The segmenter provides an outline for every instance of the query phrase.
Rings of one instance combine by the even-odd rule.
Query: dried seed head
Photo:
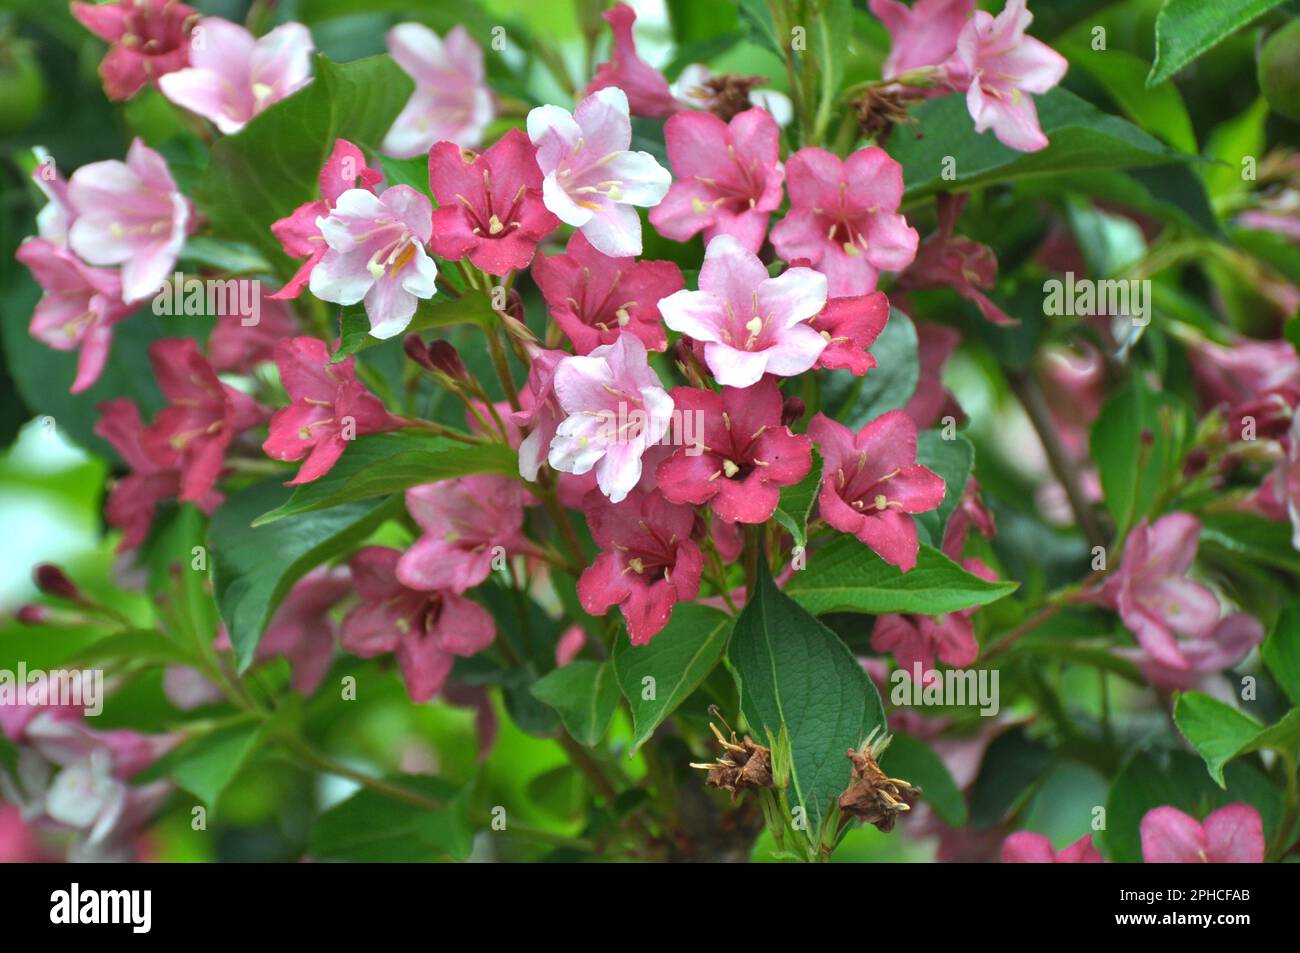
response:
[[[869,87],[853,104],[857,114],[859,126],[864,136],[881,144],[887,141],[890,133],[895,126],[912,121],[908,112],[908,102],[913,98],[902,88],[894,86]]]
[[[737,74],[717,74],[710,77],[701,84],[710,103],[709,111],[728,122],[739,113],[752,108],[753,104],[750,97],[751,91],[768,81],[763,77]]]
[[[740,742],[733,730],[728,741],[714,724],[710,723],[710,727],[724,750],[715,762],[710,764],[691,764],[691,767],[708,771],[706,782],[707,786],[731,791],[733,801],[737,793],[743,790],[771,787],[773,783],[771,754],[769,749],[752,741],[747,735]]]
[[[903,800],[904,796],[919,794],[922,789],[902,780],[888,777],[878,765],[877,759],[888,746],[892,736],[883,733],[877,738],[878,727],[870,733],[859,749],[848,749],[847,756],[853,765],[850,786],[839,798],[839,807],[844,814],[874,825],[883,832],[891,831],[900,813],[910,810],[910,805]]]

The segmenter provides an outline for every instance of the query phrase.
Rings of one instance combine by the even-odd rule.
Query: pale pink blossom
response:
[[[869,0],[869,10],[884,24],[890,35],[890,52],[882,68],[884,78],[891,79],[909,71],[942,64],[955,52],[959,35],[975,7],[975,0],[919,0],[910,6],[896,0]]]
[[[543,197],[546,207],[562,221],[580,230],[595,249],[612,257],[636,256],[642,253],[641,222],[635,207],[654,207],[666,196],[672,177],[649,153],[630,150],[631,132],[627,95],[620,89],[613,87],[597,90],[581,102],[572,114],[554,104],[534,108],[527,116],[528,135],[537,148],[537,162],[543,174]]]
[[[37,233],[39,237],[63,248],[68,247],[68,233],[76,213],[68,198],[68,184],[55,165],[52,156],[43,147],[35,146],[32,150],[39,164],[33,169],[31,179],[46,198],[46,203],[36,215]]]
[[[85,165],[72,174],[68,187],[68,198],[77,215],[69,230],[69,245],[88,264],[99,266],[122,265],[121,274],[123,300],[131,303],[154,295],[171,273],[195,217],[188,200],[180,193],[164,158],[137,137],[129,149],[126,161],[106,160]]]
[[[449,141],[463,147],[476,147],[481,143],[485,129],[494,117],[495,109],[491,91],[486,84],[483,51],[463,26],[457,25],[442,38],[424,25],[412,22],[395,25],[387,34],[387,45],[391,56],[415,83],[415,90],[384,139],[382,149],[386,154],[404,158],[425,154],[436,142]]]
[[[487,580],[498,558],[524,550],[527,545],[522,533],[525,493],[518,480],[495,474],[480,474],[414,487],[405,492],[406,509],[424,533],[403,555],[395,570],[398,580],[408,588],[424,590],[446,590],[459,594]]]
[[[1086,835],[1057,852],[1047,837],[1040,834],[1022,831],[1010,835],[1003,844],[1001,854],[1002,863],[1102,863],[1102,857],[1093,845],[1091,835]]]
[[[207,17],[194,28],[189,67],[172,72],[158,79],[159,90],[171,101],[212,121],[222,133],[230,134],[238,131],[257,114],[311,82],[311,59],[314,47],[310,33],[301,23],[285,23],[256,38],[244,27],[217,17]]]
[[[1201,824],[1187,814],[1171,806],[1156,807],[1143,816],[1140,826],[1143,860],[1147,863],[1264,863],[1265,843],[1261,816],[1255,807],[1242,803],[1235,803],[1212,811]]]
[[[825,338],[808,323],[824,308],[827,300],[827,278],[809,268],[795,267],[772,279],[757,256],[729,234],[716,237],[708,244],[697,291],[682,290],[662,300],[658,306],[668,327],[703,343],[704,361],[719,384],[741,388],[754,384],[765,374],[792,376],[810,370],[828,344]]]
[[[311,272],[309,288],[317,298],[349,306],[363,301],[373,336],[388,339],[405,330],[414,315],[419,300],[431,298],[436,292],[437,267],[424,247],[432,235],[432,205],[427,196],[406,185],[394,185],[378,196],[364,189],[351,189],[341,194],[329,214],[317,220],[328,250]]]

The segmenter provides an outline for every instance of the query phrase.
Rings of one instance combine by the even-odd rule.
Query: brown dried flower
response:
[[[877,739],[878,727],[870,733],[859,749],[849,749],[847,755],[853,766],[851,783],[839,800],[839,806],[844,815],[870,823],[883,832],[891,831],[900,813],[910,810],[910,805],[902,800],[905,795],[919,794],[922,789],[902,780],[888,777],[878,765],[877,759],[888,746],[892,736],[883,733]]]
[[[748,735],[740,742],[733,730],[729,742],[714,723],[709,725],[724,751],[714,763],[706,764],[691,763],[690,767],[709,771],[706,782],[709,787],[721,788],[731,792],[733,801],[738,791],[771,787],[773,783],[771,755],[769,749],[756,743]]]
[[[908,111],[908,104],[916,97],[900,86],[869,86],[853,104],[857,114],[859,126],[864,136],[875,141],[880,145],[884,144],[895,126],[912,121]]]

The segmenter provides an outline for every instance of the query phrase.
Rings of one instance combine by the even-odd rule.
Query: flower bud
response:
[[[84,602],[84,597],[78,588],[60,567],[50,563],[41,563],[35,569],[33,575],[35,584],[41,592],[47,595],[75,602]]]
[[[429,343],[427,350],[427,356],[431,366],[434,371],[445,375],[454,380],[461,381],[469,381],[469,374],[457,350],[450,342],[443,339],[435,339]]]
[[[806,411],[805,402],[797,396],[792,395],[785,398],[782,405],[781,418],[781,423],[788,427],[798,422],[804,415]]]
[[[403,343],[403,349],[408,357],[426,370],[434,370],[433,365],[429,358],[428,349],[418,334],[412,333],[405,336]]]

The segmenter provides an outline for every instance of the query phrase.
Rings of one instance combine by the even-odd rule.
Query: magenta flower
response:
[[[928,428],[945,416],[961,417],[962,412],[955,399],[942,384],[942,369],[962,339],[959,331],[946,325],[926,321],[917,323],[919,374],[916,390],[904,408],[920,429]]]
[[[278,657],[288,659],[292,669],[292,686],[295,691],[308,697],[314,694],[327,674],[333,658],[335,627],[330,615],[332,608],[353,591],[352,579],[346,568],[318,567],[296,583],[275,612],[257,648],[256,657],[259,662]]]
[[[875,290],[879,270],[900,271],[913,261],[918,247],[918,236],[898,210],[903,194],[902,168],[879,147],[865,147],[843,160],[820,148],[802,148],[787,161],[786,172],[791,210],[771,231],[771,240],[778,254],[787,261],[805,259],[828,277],[830,297],[861,295]]]
[[[413,157],[427,153],[436,142],[449,141],[461,147],[475,147],[482,141],[483,135],[495,112],[492,92],[486,84],[483,52],[463,26],[457,25],[442,38],[420,23],[401,23],[387,33],[387,45],[391,56],[415,83],[415,91],[385,136],[382,146],[383,153],[401,158]]]
[[[348,140],[338,139],[319,175],[320,199],[300,205],[291,215],[272,224],[271,231],[280,242],[286,255],[293,258],[307,258],[293,277],[282,289],[269,297],[276,300],[296,298],[307,285],[312,271],[328,250],[317,221],[328,216],[340,196],[349,190],[360,189],[371,191],[383,178],[382,171],[368,167],[363,152]]]
[[[896,291],[917,290],[946,287],[977,306],[984,318],[996,324],[1011,325],[1020,323],[1004,312],[983,292],[994,288],[998,266],[996,256],[991,248],[966,237],[952,234],[967,197],[942,193],[937,200],[938,228],[920,244],[914,260],[899,277],[894,287]]]
[[[944,63],[956,50],[958,37],[975,7],[975,0],[919,0],[910,7],[897,0],[869,0],[869,9],[884,25],[891,36],[890,52],[883,65],[883,76],[888,79],[913,70]]]
[[[636,335],[649,350],[664,351],[668,343],[658,307],[660,300],[682,289],[684,284],[679,265],[668,261],[637,261],[631,257],[611,258],[594,249],[581,232],[574,232],[563,255],[539,257],[530,272],[547,302],[551,316],[573,343],[576,354],[588,354],[598,346],[611,344],[624,332]]]
[[[459,594],[483,582],[491,574],[499,546],[502,555],[519,552],[527,546],[522,534],[524,491],[516,480],[504,476],[483,474],[418,486],[407,490],[405,496],[407,510],[424,533],[402,556],[396,571],[398,580],[410,589],[448,591]]]
[[[1062,850],[1056,852],[1048,838],[1040,834],[1022,831],[1011,834],[1002,844],[1001,863],[1103,863],[1101,855],[1092,844],[1091,835],[1086,835]]]
[[[155,461],[167,460],[175,453],[181,476],[179,499],[200,502],[211,492],[223,466],[225,451],[235,436],[265,420],[267,412],[249,396],[221,382],[191,338],[157,340],[148,350],[158,385],[170,403],[143,433],[142,441],[148,455]]]
[[[664,76],[638,56],[633,32],[636,14],[627,3],[618,3],[612,8],[603,12],[602,16],[611,27],[613,42],[610,61],[600,65],[586,91],[589,95],[603,88],[616,87],[626,94],[631,113],[635,115],[654,118],[671,116],[682,108],[672,92]]]
[[[1264,863],[1265,851],[1262,820],[1257,808],[1244,803],[1235,803],[1212,811],[1201,824],[1192,817],[1173,807],[1162,806],[1147,812],[1140,824],[1143,859],[1147,863]]]
[[[914,567],[920,546],[913,515],[938,508],[945,496],[945,483],[937,474],[916,463],[917,426],[904,411],[894,409],[875,419],[856,433],[819,412],[807,428],[825,462],[818,504],[822,518],[835,529],[855,536],[885,560],[906,572]]]
[[[1271,476],[1271,487],[1279,505],[1290,519],[1292,530],[1292,547],[1300,551],[1300,413],[1293,417],[1284,443],[1286,453]]]
[[[170,447],[147,447],[144,429],[136,404],[127,399],[116,399],[99,404],[100,418],[95,425],[95,433],[110,443],[133,472],[114,483],[105,506],[107,522],[124,533],[117,552],[123,552],[136,548],[147,538],[158,502],[179,496],[181,488],[180,455]],[[222,499],[215,490],[210,490],[196,502],[203,511],[210,513]]]
[[[56,350],[79,350],[77,370],[70,392],[80,393],[94,384],[101,374],[109,355],[114,325],[132,312],[133,308],[122,303],[121,284],[117,271],[86,266],[74,254],[43,238],[31,238],[22,242],[15,257],[30,270],[44,293],[33,311],[30,327],[31,335]]]
[[[69,230],[69,247],[88,264],[99,266],[120,265],[123,299],[129,303],[153,296],[170,275],[187,234],[192,229],[194,216],[189,201],[179,192],[163,157],[136,138],[129,149],[126,161],[108,160],[85,165],[72,174],[68,187],[68,198],[77,215]]]
[[[972,608],[934,616],[886,614],[876,618],[871,635],[871,647],[879,653],[892,653],[900,668],[914,678],[920,673],[919,681],[928,682],[936,677],[935,658],[954,668],[966,668],[976,661],[979,651],[971,618],[976,610]],[[971,558],[961,563],[970,574],[995,582],[998,575],[978,559]]]
[[[218,318],[205,346],[209,362],[217,373],[249,374],[255,366],[275,360],[275,346],[283,339],[292,338],[299,327],[292,311],[279,300],[269,302],[264,300],[260,307],[259,321],[256,325],[244,326],[242,315],[228,315]]]
[[[115,3],[101,4],[74,2],[71,6],[73,15],[94,34],[112,46],[98,69],[109,99],[122,100],[131,98],[147,83],[156,83],[160,77],[188,65],[190,52],[190,32],[199,14],[194,8],[174,0],[119,0]]]
[[[968,109],[979,133],[991,128],[999,141],[1010,148],[1025,152],[1039,151],[1049,144],[1042,130],[1031,94],[1042,94],[1059,84],[1068,69],[1067,59],[1040,41],[1024,34],[1033,19],[1024,0],[1007,0],[1004,10],[996,16],[977,10],[961,31],[954,55],[945,65],[947,80],[955,89],[966,92]]]
[[[285,485],[294,485],[314,481],[332,469],[351,441],[359,436],[395,428],[399,424],[387,411],[382,403],[357,380],[352,356],[332,365],[327,345],[318,338],[304,336],[281,341],[274,351],[281,382],[291,399],[291,404],[276,411],[270,421],[268,438],[263,444],[264,453],[276,460],[293,461],[306,458],[295,477]]]
[[[526,481],[535,481],[541,466],[546,459],[558,425],[566,416],[555,396],[554,387],[554,375],[559,363],[569,356],[565,351],[543,349],[534,345],[529,348],[531,359],[526,389],[519,393],[522,409],[511,414],[511,422],[519,427],[531,427],[530,431],[519,445],[519,473]]]
[[[551,104],[532,109],[527,118],[528,135],[537,148],[537,163],[543,175],[543,196],[546,207],[562,221],[582,231],[594,248],[613,257],[637,256],[642,253],[641,222],[635,207],[654,207],[666,196],[672,177],[648,152],[630,151],[631,131],[627,96],[620,88],[610,87],[592,93],[578,105],[573,114]]]
[[[890,306],[885,294],[877,291],[864,296],[832,298],[810,324],[826,340],[826,346],[818,358],[816,366],[831,369],[846,369],[856,376],[861,376],[877,366],[875,358],[869,351],[888,321]]]
[[[584,507],[593,538],[602,551],[578,580],[578,594],[584,609],[594,615],[602,615],[617,604],[625,620],[632,645],[643,645],[666,626],[676,602],[693,600],[699,591],[703,562],[699,549],[690,538],[696,517],[691,507],[670,504],[658,491],[647,494],[636,492],[617,505],[610,505],[593,493]]]
[[[340,642],[347,651],[364,658],[395,652],[410,698],[418,703],[429,700],[443,690],[456,656],[471,656],[488,648],[495,635],[495,623],[486,609],[474,602],[450,592],[414,590],[401,584],[395,573],[402,554],[396,549],[373,546],[361,549],[349,560],[356,591],[363,601],[343,618]]]
[[[1180,654],[1188,662],[1185,668],[1172,667],[1153,658],[1141,648],[1115,650],[1117,654],[1130,658],[1137,664],[1144,678],[1152,685],[1165,691],[1187,691],[1199,688],[1212,676],[1219,674],[1241,662],[1251,651],[1263,641],[1265,634],[1263,626],[1258,619],[1245,613],[1233,613],[1222,618],[1207,637],[1180,640],[1178,647]]]
[[[431,247],[436,254],[451,261],[468,257],[475,266],[496,276],[529,265],[538,242],[559,226],[559,220],[547,210],[542,198],[542,177],[536,161],[536,151],[522,131],[512,129],[482,155],[464,151],[452,142],[439,142],[429,154],[429,176],[432,191],[440,206],[433,214],[434,226]]]
[[[828,343],[808,322],[826,305],[826,277],[808,268],[795,267],[772,279],[757,256],[730,235],[720,235],[708,244],[697,291],[679,291],[660,302],[660,311],[668,327],[703,343],[704,361],[720,385],[744,388],[756,383],[765,373],[780,376],[794,376],[812,368]]]
[[[314,47],[310,33],[301,23],[284,23],[257,39],[242,26],[217,17],[208,17],[201,20],[193,32],[189,67],[172,71],[158,80],[159,90],[171,101],[212,121],[222,133],[231,134],[238,131],[257,114],[311,82],[311,59]]]
[[[702,422],[702,432],[695,433],[696,445],[679,447],[656,468],[657,486],[669,502],[699,505],[711,502],[715,515],[725,522],[762,523],[771,517],[779,501],[781,487],[795,484],[806,476],[811,466],[811,440],[805,435],[795,435],[781,423],[782,396],[774,379],[767,378],[746,389],[724,387],[721,393],[684,387],[673,389],[672,396],[677,410],[684,416],[692,414]]]
[[[646,348],[635,334],[620,335],[614,344],[600,346],[587,355],[566,357],[555,369],[553,381],[554,394],[566,417],[558,425],[549,450],[548,461],[555,470],[581,475],[595,469],[599,489],[614,503],[623,500],[642,478],[642,455],[665,435],[673,410],[673,401],[648,363]]]
[[[1185,577],[1196,555],[1200,521],[1187,513],[1169,513],[1152,524],[1145,518],[1130,531],[1124,549],[1121,564],[1106,581],[1100,592],[1100,600],[1115,610],[1153,660],[1172,669],[1187,670],[1190,664],[1182,652],[1175,632],[1197,639],[1209,639],[1219,621],[1219,601],[1209,589]]]
[[[649,212],[650,222],[660,234],[677,241],[686,241],[702,230],[706,244],[719,234],[730,235],[756,254],[765,240],[769,215],[781,205],[784,174],[780,161],[780,127],[766,110],[754,108],[738,114],[728,123],[710,113],[689,111],[676,114],[664,125],[669,160],[676,178],[663,201]]]
[[[1188,348],[1188,354],[1198,391],[1207,407],[1220,406],[1227,411],[1229,432],[1233,440],[1241,439],[1246,416],[1253,418],[1256,438],[1281,438],[1290,426],[1294,408],[1300,403],[1300,361],[1293,347],[1285,340],[1264,341],[1238,337],[1230,346],[1222,346],[1209,341],[1199,341]]]
[[[394,185],[378,196],[364,189],[352,189],[341,194],[329,215],[317,220],[328,249],[310,273],[309,288],[318,299],[351,306],[363,301],[374,338],[388,339],[405,330],[414,315],[418,300],[431,298],[436,292],[437,266],[424,248],[432,234],[432,206],[428,197],[407,185]]]

